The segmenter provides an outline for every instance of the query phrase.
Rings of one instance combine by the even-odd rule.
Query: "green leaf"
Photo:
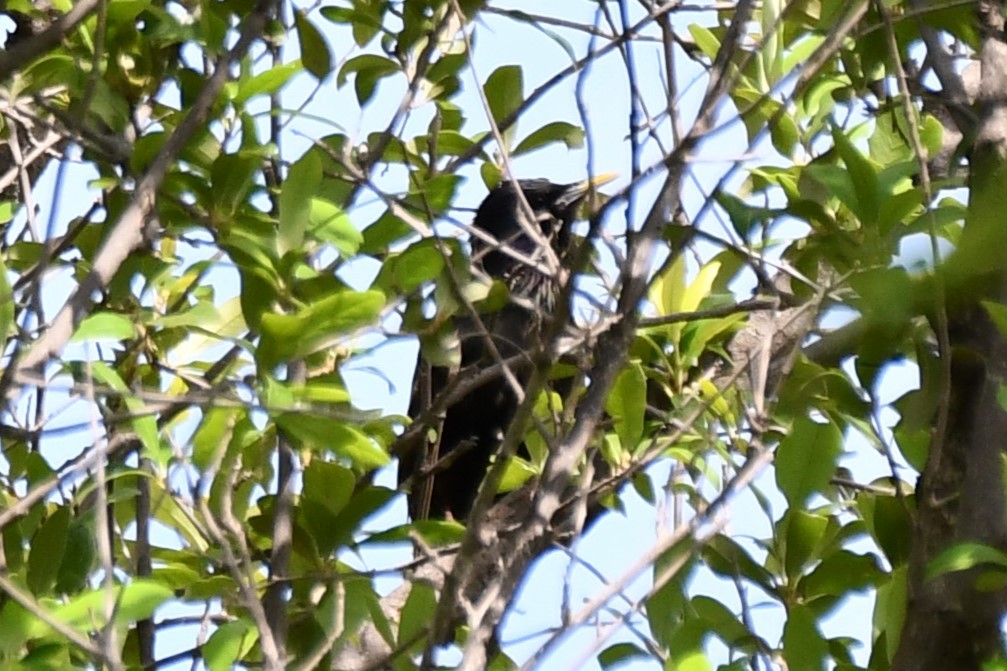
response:
[[[215,462],[225,452],[236,423],[240,416],[244,416],[244,411],[233,407],[218,407],[204,409],[203,419],[192,438],[193,448],[192,454],[193,464],[200,469],[205,469]]]
[[[857,149],[843,131],[838,128],[833,128],[833,139],[849,173],[857,198],[856,203],[847,203],[856,214],[864,225],[872,226],[878,221],[880,209],[880,197],[878,181],[878,171],[869,159]]]
[[[352,223],[347,213],[333,203],[323,198],[311,198],[308,225],[310,230],[318,239],[331,244],[337,249],[343,258],[350,258],[357,254],[363,242],[363,235]]]
[[[343,87],[351,74],[356,76],[354,85],[358,103],[362,106],[366,105],[372,97],[378,81],[383,78],[401,72],[401,65],[385,57],[373,54],[365,54],[353,58],[347,61],[340,70],[337,76],[337,87]]]
[[[322,378],[313,378],[303,386],[295,386],[290,389],[294,398],[310,402],[344,404],[351,402],[350,394],[344,385]]]
[[[774,216],[775,212],[766,208],[752,207],[740,198],[722,190],[718,190],[715,194],[715,200],[727,213],[731,221],[732,226],[741,238],[748,240],[755,227],[764,223],[768,217]]]
[[[943,124],[934,116],[930,114],[925,114],[922,118],[922,123],[920,129],[920,138],[928,154],[928,157],[932,159],[938,155],[942,147],[943,143],[945,129]]]
[[[45,632],[45,626],[37,616],[29,612],[15,601],[8,599],[3,605],[0,611],[0,650],[7,654],[23,654],[25,643]]]
[[[684,560],[686,562],[664,586],[647,598],[646,613],[651,632],[661,645],[667,648],[673,645],[683,622],[690,613],[690,606],[686,588],[699,562],[693,556],[694,543],[691,540],[677,544],[662,555],[654,565],[653,569],[654,575],[659,575],[665,570],[676,565]]]
[[[321,81],[332,72],[332,56],[328,44],[320,32],[308,18],[305,12],[298,9],[295,13],[295,27],[300,45],[301,59],[305,69]]]
[[[279,229],[277,241],[277,249],[281,257],[292,250],[299,250],[303,244],[305,231],[308,226],[314,197],[318,191],[322,176],[322,165],[320,156],[317,152],[309,150],[296,162],[291,167],[282,187],[279,199]]]
[[[829,195],[846,205],[855,213],[860,213],[860,208],[858,201],[858,196],[850,172],[842,166],[819,163],[812,163],[804,167],[803,172],[824,186],[825,198],[822,202],[828,202]]]
[[[376,544],[399,543],[410,540],[410,534],[417,533],[429,547],[443,547],[460,542],[465,535],[465,528],[460,522],[453,520],[437,520],[429,519],[414,521],[410,524],[400,525],[368,536],[362,544]]]
[[[252,348],[248,342],[237,337],[247,332],[248,328],[244,321],[241,310],[241,297],[236,296],[220,305],[210,305],[213,309],[212,313],[197,312],[200,317],[199,328],[193,330],[185,340],[171,349],[173,361],[186,364],[211,347],[223,342],[237,344],[250,351]],[[170,315],[154,321],[159,324],[161,319],[171,319]],[[187,311],[187,314],[191,316],[192,311]]]
[[[6,224],[13,219],[17,204],[11,201],[0,201],[0,224]]]
[[[710,630],[727,645],[732,648],[736,647],[752,636],[752,634],[736,615],[729,610],[724,604],[717,600],[706,596],[697,596],[692,599],[692,605],[698,615],[705,620]]]
[[[897,568],[908,562],[912,543],[912,523],[911,516],[914,506],[912,497],[901,499],[893,495],[887,496],[864,492],[857,496],[857,506],[868,529],[892,566]],[[886,477],[876,484],[890,486],[890,481]]]
[[[689,284],[681,298],[677,309],[688,312],[697,310],[702,301],[709,296],[714,282],[719,272],[721,265],[719,261],[713,261],[704,265],[699,271],[695,279]]]
[[[516,156],[527,153],[556,142],[563,142],[569,149],[581,148],[584,144],[585,134],[583,128],[567,122],[556,121],[545,125],[524,138],[513,151],[512,155]]]
[[[399,649],[408,651],[421,649],[432,622],[431,616],[436,610],[437,596],[432,586],[420,581],[414,581],[410,589],[409,595],[401,612],[398,639]]]
[[[1007,337],[1007,307],[997,302],[986,300],[981,300],[980,303],[987,312],[989,316],[999,331],[1001,336]]]
[[[349,502],[355,485],[356,479],[351,471],[335,463],[314,459],[304,470],[304,478],[303,497],[309,500],[318,501],[331,515],[338,515]]]
[[[449,248],[442,252],[442,241],[431,238],[426,238],[411,245],[399,254],[392,254],[388,256],[374,284],[385,290],[389,295],[409,293],[439,276],[445,266],[444,254]]]
[[[613,417],[616,431],[619,436],[623,449],[631,450],[643,439],[646,408],[646,377],[640,361],[632,361],[620,373],[611,389],[606,405],[606,411]]]
[[[174,328],[202,327],[206,329],[208,325],[220,322],[220,315],[215,305],[208,302],[200,302],[187,309],[181,310],[157,317],[149,323],[153,326],[167,329]]]
[[[288,434],[305,443],[306,447],[322,450],[330,449],[337,455],[347,458],[357,467],[363,470],[368,470],[388,464],[390,457],[374,441],[358,429],[334,418],[294,413],[283,413],[275,417],[276,424]]]
[[[787,512],[781,524],[785,524],[784,534],[785,542],[785,550],[784,563],[787,574],[792,577],[800,576],[803,572],[805,567],[818,560],[817,553],[821,551],[820,545],[830,521],[824,516],[808,512],[791,503],[791,507]]]
[[[884,573],[875,554],[860,555],[847,550],[841,550],[823,559],[823,560],[813,571],[801,580],[800,585],[801,594],[809,601],[821,596],[835,596],[840,597],[863,590],[878,584],[883,579]]]
[[[116,605],[115,614],[115,622],[124,625],[150,617],[161,604],[175,596],[171,588],[151,579],[135,578],[127,584],[116,587],[113,597]],[[68,603],[53,609],[53,614],[58,620],[85,631],[102,628],[106,621],[104,614],[108,596],[103,586],[74,598]]]
[[[319,9],[323,16],[334,23],[345,24],[350,24],[354,41],[358,47],[364,47],[378,34],[382,31],[382,15],[389,8],[386,2],[353,2],[353,9],[348,8],[327,6]]]
[[[751,581],[761,587],[766,592],[771,593],[776,589],[772,574],[764,567],[755,561],[745,549],[733,539],[728,536],[722,534],[715,537],[701,549],[703,559],[709,569],[720,576],[731,579],[739,575]]]
[[[506,119],[520,108],[523,103],[523,75],[521,67],[517,65],[500,66],[489,77],[484,86],[484,90],[493,122],[499,126]],[[500,128],[507,146],[510,146],[517,124],[515,123],[509,128]]]
[[[261,164],[261,157],[248,153],[240,152],[236,154],[222,154],[214,161],[211,174],[213,205],[215,215],[223,219],[228,218],[236,212],[253,188],[255,175]]]
[[[501,493],[512,491],[519,488],[532,478],[538,474],[539,470],[533,465],[526,460],[516,456],[508,458],[505,468],[504,474],[498,490]]]
[[[647,658],[651,657],[647,652],[634,644],[630,643],[617,643],[600,652],[598,656],[598,662],[602,668],[606,670],[631,661],[635,659]]]
[[[822,491],[834,473],[841,451],[842,435],[839,429],[831,423],[819,423],[803,416],[796,419],[788,436],[781,441],[776,457],[776,478],[777,484],[791,506],[801,507],[812,493]]]
[[[957,544],[943,551],[927,565],[926,580],[931,580],[947,573],[967,570],[977,566],[995,567],[999,570],[1007,570],[1007,554],[993,547],[977,543],[968,542]]]
[[[266,368],[271,368],[283,361],[300,358],[316,352],[356,329],[376,322],[385,303],[385,295],[379,291],[356,292],[348,290],[342,290],[314,303],[293,315],[263,314],[260,323],[261,341],[256,353],[259,364]]]
[[[875,603],[873,622],[875,631],[884,636],[887,656],[887,661],[893,660],[896,652],[905,620],[908,595],[908,566],[900,566],[893,570],[889,582],[878,588]]]
[[[57,593],[70,594],[79,592],[87,586],[87,579],[94,569],[97,552],[94,535],[89,523],[82,519],[77,519],[71,523],[67,534],[66,547],[59,570],[55,588]]]
[[[693,39],[704,55],[712,60],[715,59],[720,49],[720,41],[711,30],[694,23],[688,26],[689,32]]]
[[[8,278],[8,270],[2,259],[0,259],[0,352],[5,352],[7,339],[14,324],[15,314],[15,304],[13,298],[13,289]]]
[[[251,622],[242,619],[221,624],[210,637],[202,648],[201,653],[203,660],[211,671],[227,671],[237,666],[237,662],[250,651],[258,639],[258,630]]]
[[[789,157],[793,156],[794,149],[800,140],[801,136],[800,128],[792,115],[786,112],[786,108],[781,107],[780,111],[774,114],[770,119],[770,135],[774,148],[783,155]]]
[[[121,341],[130,339],[136,336],[136,330],[133,321],[124,315],[116,313],[102,311],[91,314],[83,319],[71,338],[71,342],[77,343],[81,342],[101,340]]]
[[[239,81],[237,91],[234,98],[235,105],[241,107],[250,99],[258,95],[270,95],[278,91],[288,82],[290,78],[302,69],[302,62],[298,60],[293,62],[280,65],[270,68],[252,77]]]
[[[782,67],[785,42],[783,38],[784,26],[780,20],[783,8],[781,0],[764,0],[760,14],[762,33],[762,47],[760,51],[762,69],[771,85],[776,84],[784,74]]]
[[[437,156],[455,156],[463,154],[470,150],[477,149],[477,155],[485,160],[489,160],[486,152],[481,148],[477,148],[476,140],[470,138],[455,130],[445,129],[440,129],[436,136],[435,152]]]
[[[652,283],[649,292],[649,299],[656,309],[658,314],[662,316],[681,311],[681,299],[684,294],[686,285],[685,276],[686,268],[685,255],[680,254],[666,267],[665,272]]]
[[[35,595],[40,596],[48,594],[56,582],[67,544],[67,536],[71,519],[71,512],[68,506],[62,506],[55,509],[48,517],[33,537],[28,561],[27,580],[28,587]]]
[[[422,183],[421,188],[423,207],[435,213],[442,212],[450,207],[453,201],[456,190],[462,179],[459,175],[442,174],[437,176]]]
[[[379,218],[365,228],[363,232],[363,244],[360,250],[362,253],[376,255],[385,255],[392,244],[414,233],[413,229],[400,218],[387,209]]]
[[[359,639],[357,634],[363,621],[375,621],[385,617],[381,612],[381,605],[369,579],[351,579],[344,582],[344,593],[334,600],[328,594],[316,612],[315,619],[320,621],[322,613],[331,612],[326,618],[327,623],[323,625],[325,632],[340,627],[343,632],[332,649],[339,650],[350,642],[356,643]],[[330,600],[342,610],[341,616],[335,617],[336,608],[326,606]]]
[[[828,645],[818,629],[817,623],[811,610],[807,606],[801,605],[793,605],[789,609],[787,621],[784,628],[783,641],[783,654],[789,669],[799,669],[806,671],[823,670],[825,666],[825,660],[828,654]]]

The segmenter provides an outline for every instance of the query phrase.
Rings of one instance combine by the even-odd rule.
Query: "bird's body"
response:
[[[530,370],[528,354],[539,344],[548,315],[553,313],[560,288],[557,278],[545,270],[550,266],[542,242],[549,244],[554,259],[565,259],[571,238],[569,229],[578,208],[591,187],[591,181],[559,186],[544,180],[522,180],[518,182],[534,218],[525,217],[515,183],[505,182],[492,191],[478,208],[473,226],[497,241],[497,245],[473,236],[472,249],[474,261],[486,274],[507,284],[512,300],[500,310],[479,315],[478,321],[463,313],[454,320],[460,344],[460,372],[485,370],[501,361],[511,360],[512,380],[501,374],[473,389],[444,412],[436,438],[400,460],[400,482],[411,476],[409,503],[411,519],[438,518],[466,519],[492,458],[513,419],[518,403],[512,382],[525,386]],[[421,354],[410,413],[415,418],[425,409],[423,400],[435,399],[448,385],[453,373],[446,367],[424,365]],[[527,226],[534,226],[535,235],[529,235]]]

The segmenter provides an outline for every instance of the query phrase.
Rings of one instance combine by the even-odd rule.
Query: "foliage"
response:
[[[429,668],[441,633],[463,650],[462,667],[479,669],[503,608],[455,609],[472,594],[418,580],[396,610],[379,592],[366,558],[389,543],[455,548],[470,558],[492,518],[408,523],[383,512],[401,496],[380,471],[408,447],[410,421],[360,388],[398,380],[417,340],[427,361],[451,361],[451,316],[504,305],[501,286],[487,286],[449,222],[466,229],[470,204],[509,174],[574,181],[586,165],[623,170],[619,185],[587,211],[578,287],[570,361],[543,342],[548,378],[529,390],[526,454],[501,466],[502,490],[560,484],[565,506],[584,500],[621,512],[672,508],[677,525],[652,539],[642,566],[631,556],[583,608],[567,604],[562,631],[544,639],[528,667],[555,651],[569,630],[612,612],[589,655],[601,668],[891,668],[906,618],[916,517],[915,481],[927,462],[935,416],[953,424],[969,403],[950,393],[946,309],[982,298],[994,323],[1004,322],[1002,302],[976,288],[1000,262],[1002,232],[964,242],[963,147],[952,114],[922,89],[920,72],[904,72],[934,30],[969,56],[981,46],[974,8],[961,2],[919,11],[914,2],[745,2],[696,11],[678,3],[581,3],[576,20],[545,4],[527,12],[473,0],[285,2],[124,0],[31,2],[8,0],[3,11],[17,23],[1,59],[0,324],[4,392],[0,657],[5,668],[152,668],[173,660],[154,659],[181,604],[205,609],[207,630],[177,648],[211,668],[351,668],[347,651],[389,656],[394,669]],[[1004,548],[973,542],[946,546],[928,569],[930,580],[988,567],[977,579],[1001,589]],[[532,53],[487,54],[479,44],[493,26],[518,40],[541,40],[560,57],[545,79]],[[505,606],[532,558],[503,550],[494,578]],[[874,597],[872,629],[843,630],[835,618],[863,593]],[[893,402],[886,381],[894,363],[919,369],[920,385]],[[653,580],[643,600],[614,601],[642,571]],[[555,540],[529,517],[514,538]],[[955,375],[974,368],[970,349],[954,350]],[[594,112],[618,102],[618,115],[594,125]],[[47,164],[54,197],[34,185]],[[506,646],[485,668],[511,668]],[[710,585],[736,587],[737,597],[712,596]],[[945,271],[932,261],[958,246]],[[855,326],[827,332],[850,314]]]

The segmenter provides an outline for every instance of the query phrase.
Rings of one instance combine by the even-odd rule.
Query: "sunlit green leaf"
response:
[[[202,647],[201,652],[202,657],[210,671],[226,671],[235,667],[237,662],[247,653],[258,640],[258,630],[251,622],[242,619],[224,623],[217,628]]]
[[[260,326],[262,340],[256,353],[261,364],[269,368],[285,360],[305,356],[333,343],[339,338],[358,328],[375,322],[385,302],[384,294],[379,291],[356,292],[344,290],[318,301],[293,315],[263,314]]]
[[[150,579],[136,578],[127,584],[115,587],[113,596],[116,606],[114,618],[117,623],[126,624],[150,617],[161,604],[174,596],[173,591],[168,587]],[[69,602],[53,609],[53,615],[59,620],[77,628],[89,628],[96,625],[99,629],[106,620],[104,615],[108,597],[104,588],[98,588],[71,599]]]
[[[363,242],[363,237],[359,230],[354,226],[345,211],[329,201],[321,198],[311,198],[308,225],[312,233],[319,239],[333,245],[344,258],[350,258],[357,253]]]
[[[79,325],[71,338],[71,342],[81,342],[102,340],[121,341],[135,337],[136,331],[134,323],[126,316],[121,314],[102,311],[87,316]]]
[[[646,410],[646,378],[639,360],[629,364],[618,376],[606,403],[606,410],[614,419],[616,431],[624,448],[631,449],[642,440],[644,432],[644,421]]]
[[[952,572],[967,570],[979,566],[986,566],[1002,571],[1007,571],[1007,554],[993,547],[977,543],[958,543],[942,552],[929,563],[926,577],[927,581]]]
[[[533,477],[538,474],[538,470],[526,460],[519,457],[511,457],[507,462],[499,489],[501,493],[515,490],[523,485]]]

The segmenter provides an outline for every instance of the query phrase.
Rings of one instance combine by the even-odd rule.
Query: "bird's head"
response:
[[[473,226],[495,238],[499,245],[526,257],[535,257],[539,242],[529,235],[521,220],[536,228],[560,256],[565,252],[569,241],[569,225],[577,219],[579,207],[592,190],[614,179],[615,174],[606,174],[571,184],[555,184],[544,179],[532,179],[504,182],[491,191],[478,208]],[[473,254],[484,254],[481,265],[490,276],[504,278],[523,262],[482,239],[473,236]],[[528,223],[520,200],[519,189],[523,194],[535,218]]]

